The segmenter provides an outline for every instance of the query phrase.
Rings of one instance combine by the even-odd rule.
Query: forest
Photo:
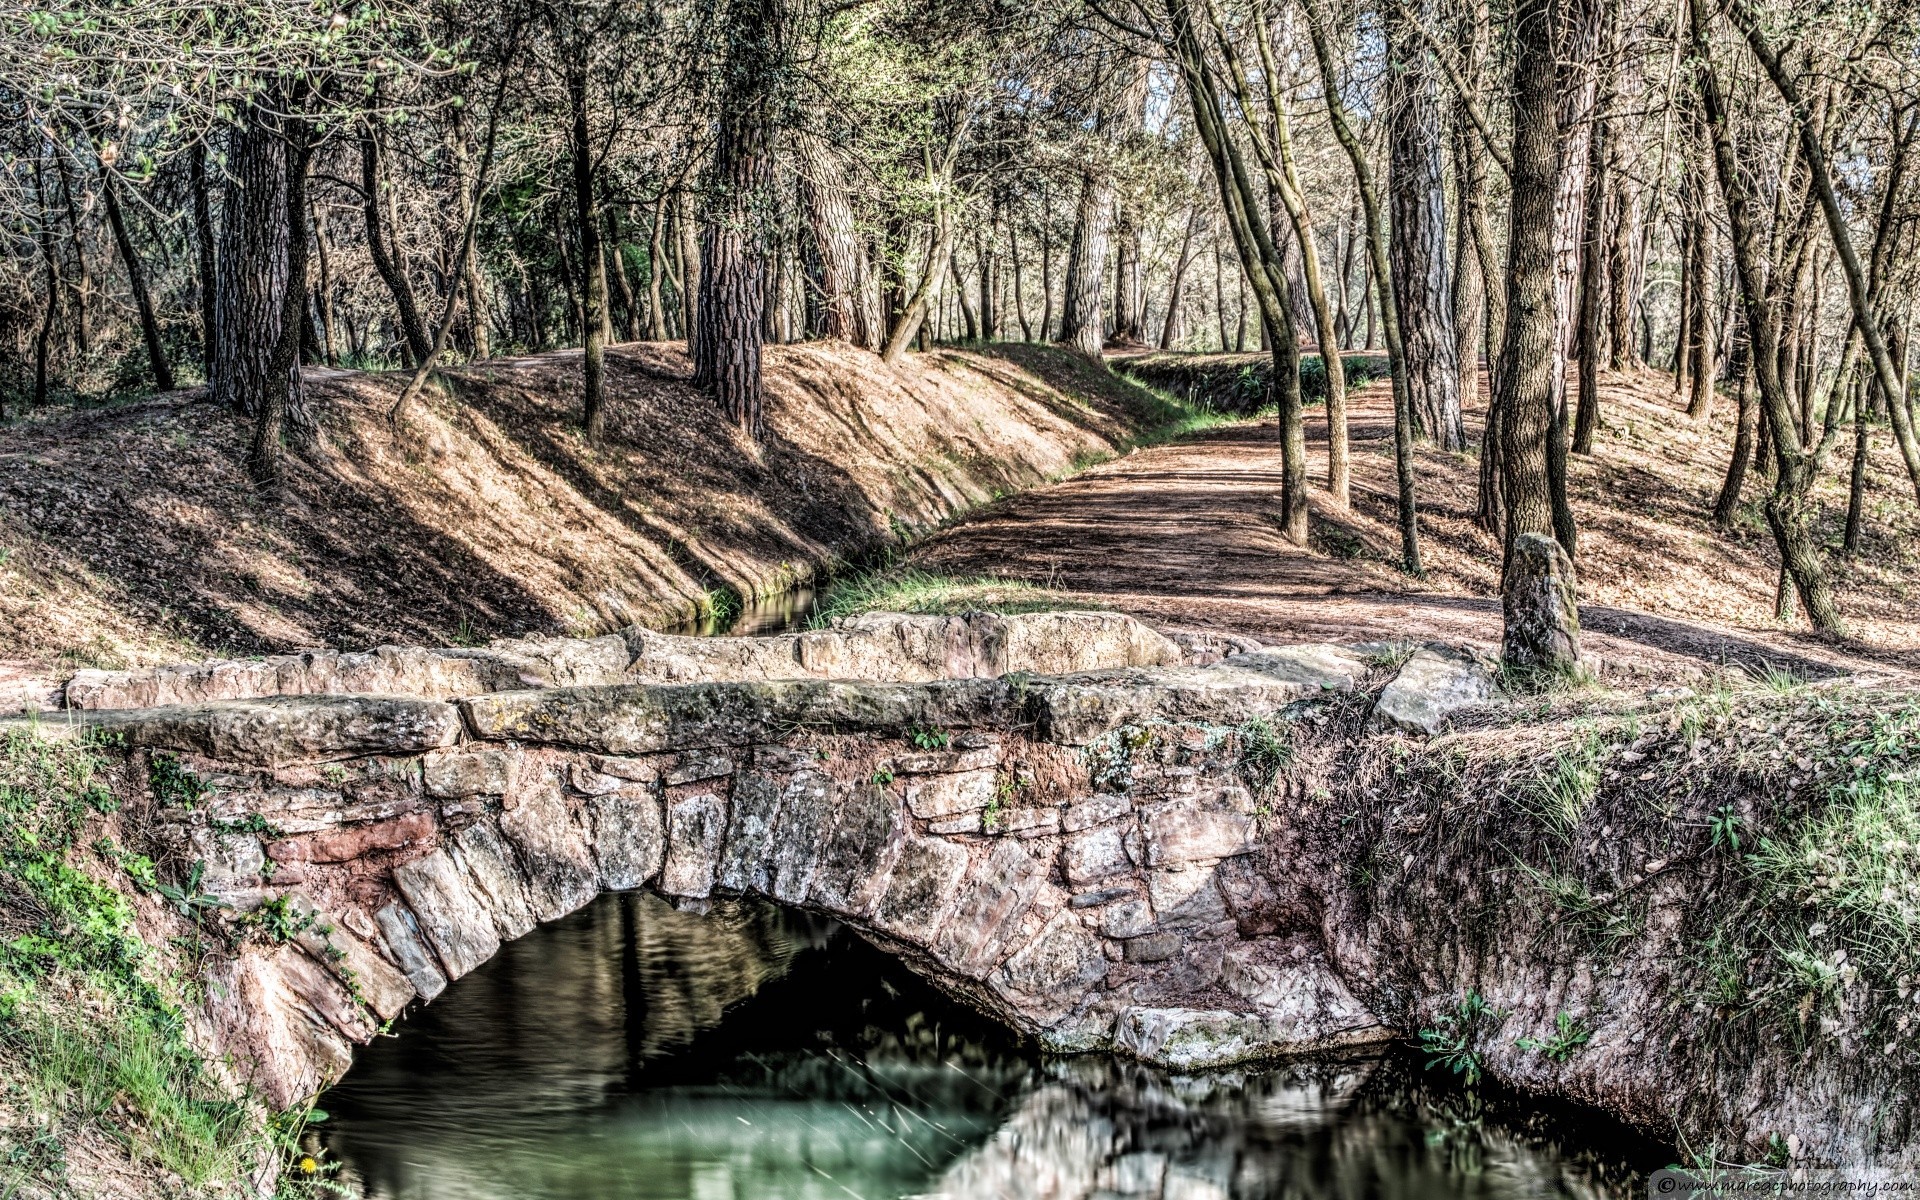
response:
[[[251,430],[250,474],[268,489],[310,432],[301,367],[410,371],[394,420],[444,364],[579,347],[578,421],[589,441],[605,434],[608,344],[681,340],[713,410],[684,416],[763,433],[763,347],[831,338],[894,363],[934,343],[1056,342],[1090,357],[1147,350],[1265,352],[1284,471],[1276,521],[1292,542],[1308,541],[1310,476],[1336,511],[1350,502],[1346,350],[1383,350],[1391,367],[1400,567],[1422,573],[1420,445],[1478,456],[1477,521],[1512,553],[1520,538],[1544,535],[1579,560],[1567,464],[1594,451],[1606,371],[1664,371],[1686,420],[1737,408],[1712,520],[1724,528],[1756,496],[1779,557],[1778,616],[1839,634],[1829,557],[1856,551],[1871,513],[1869,454],[1890,443],[1920,497],[1920,455],[1907,379],[1920,202],[1920,9],[1905,3],[1788,4],[1773,0],[721,0],[180,4],[165,0],[94,0],[13,8],[1,36],[0,416],[204,385]],[[1850,503],[1837,547],[1814,531],[1813,488],[1850,469]],[[1324,453],[1310,462],[1305,428],[1324,421]],[[1464,419],[1485,387],[1485,420]],[[1302,398],[1303,352],[1317,388]]]

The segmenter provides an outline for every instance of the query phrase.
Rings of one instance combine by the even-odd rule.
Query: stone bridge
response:
[[[1039,613],[1031,617],[876,618],[827,631],[747,641],[647,635],[501,644],[483,651],[384,650],[362,655],[315,654],[131,674],[86,673],[67,683],[67,713],[37,720],[93,728],[130,751],[128,815],[178,877],[200,863],[198,888],[235,911],[240,949],[210,967],[205,1033],[270,1101],[286,1106],[316,1093],[348,1067],[352,1045],[485,962],[503,944],[612,890],[647,888],[689,907],[719,895],[754,895],[839,918],[946,989],[1060,1051],[1112,1048],[1161,1065],[1198,1066],[1382,1040],[1388,1033],[1329,968],[1312,923],[1257,861],[1288,721],[1311,720],[1322,699],[1355,690],[1371,669],[1361,650],[1329,646],[1262,649],[1190,638],[1180,645],[1122,616]],[[1456,662],[1453,683],[1471,700],[1477,674]],[[916,682],[865,682],[840,676],[885,672]]]

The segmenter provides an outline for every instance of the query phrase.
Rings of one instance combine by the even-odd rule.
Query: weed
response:
[[[280,837],[280,831],[258,812],[246,814],[243,818],[227,820],[216,819],[210,822],[210,828],[215,832],[221,834],[250,834],[270,838]],[[343,781],[345,776],[343,771],[340,780],[335,782]]]
[[[884,768],[874,772],[869,781],[875,786],[885,787],[891,785],[895,779],[894,773],[889,769]]]
[[[907,740],[918,749],[925,751],[946,750],[951,742],[951,736],[947,731],[934,727],[916,725],[907,730]]]
[[[1737,855],[1740,848],[1742,819],[1734,804],[1722,804],[1709,820],[1710,838],[1709,849],[1724,845],[1729,853]]]
[[[1455,1006],[1439,1015],[1434,1026],[1419,1030],[1422,1051],[1431,1056],[1426,1064],[1427,1070],[1443,1064],[1469,1086],[1477,1084],[1483,1073],[1484,1059],[1477,1046],[1483,1035],[1503,1022],[1508,1014],[1494,1009],[1476,990],[1470,990]]]
[[[1579,742],[1556,751],[1548,771],[1521,789],[1518,799],[1520,807],[1561,840],[1570,841],[1590,805],[1598,794],[1601,777],[1599,762],[1604,740],[1599,731],[1590,729]]]
[[[154,752],[149,756],[148,767],[149,785],[155,800],[163,807],[177,807],[192,810],[213,791],[200,777],[183,766],[175,755],[163,752]]]
[[[1551,1061],[1561,1064],[1568,1063],[1591,1039],[1593,1031],[1567,1011],[1556,1014],[1554,1034],[1544,1039],[1521,1037],[1514,1044],[1520,1048],[1539,1052]]]
[[[198,926],[207,914],[214,910],[232,907],[218,897],[200,891],[205,872],[205,860],[196,860],[179,886],[162,883],[155,885],[157,893]]]
[[[316,917],[313,911],[299,911],[292,907],[287,896],[281,895],[265,902],[243,915],[236,923],[241,930],[256,934],[263,940],[271,944],[282,944],[293,940],[303,933],[315,927]]]
[[[1256,717],[1245,722],[1236,729],[1240,750],[1238,772],[1257,799],[1265,800],[1273,794],[1282,775],[1296,757],[1289,730],[1284,726],[1277,726],[1266,718]]]
[[[1031,785],[1027,777],[1002,773],[997,775],[993,794],[982,814],[983,829],[992,833],[998,828],[1005,813],[1019,793]]]

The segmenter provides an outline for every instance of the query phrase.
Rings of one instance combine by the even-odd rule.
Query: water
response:
[[[1098,1057],[1044,1062],[993,1026],[949,1002],[888,958],[834,925],[761,904],[720,902],[705,916],[677,912],[652,896],[607,895],[579,914],[523,938],[362,1054],[345,1080],[322,1100],[325,1157],[341,1166],[338,1181],[372,1200],[890,1200],[900,1197],[1215,1200],[1246,1198],[1623,1198],[1644,1192],[1643,1174],[1666,1160],[1588,1119],[1580,1130],[1553,1115],[1495,1109],[1447,1087],[1402,1054],[1292,1064],[1274,1069],[1184,1079]]]
[[[803,627],[815,606],[816,592],[814,587],[803,585],[777,595],[748,602],[741,610],[724,621],[713,615],[691,619],[663,630],[668,633],[686,636],[760,636],[794,631]]]

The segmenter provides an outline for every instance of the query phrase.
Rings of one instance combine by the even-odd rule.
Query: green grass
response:
[[[162,956],[138,936],[128,895],[101,880],[110,871],[130,871],[127,862],[146,863],[136,856],[105,855],[91,872],[77,865],[87,851],[77,844],[86,821],[118,806],[104,783],[102,749],[79,740],[47,738],[29,729],[0,734],[0,901],[16,933],[0,947],[0,1074],[7,1107],[30,1120],[0,1130],[0,1197],[31,1190],[71,1195],[66,1150],[72,1140],[89,1134],[121,1147],[136,1166],[178,1178],[187,1195],[212,1194],[235,1186],[272,1145],[258,1111],[219,1084],[186,1038],[181,1010],[187,987],[169,975]]]
[[[956,577],[896,566],[839,578],[828,586],[809,619],[811,627],[821,628],[836,619],[871,612],[896,612],[926,615],[956,615],[971,612],[1008,614],[1102,607],[1023,581],[987,576]]]

